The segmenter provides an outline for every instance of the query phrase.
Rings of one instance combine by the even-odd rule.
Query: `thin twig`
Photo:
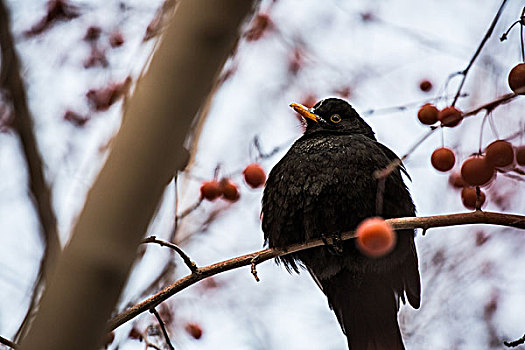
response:
[[[515,25],[521,23],[521,21],[520,20],[516,20],[516,21],[512,23],[508,29],[504,32],[500,38],[501,43],[502,42],[508,39],[508,35],[512,29]]]
[[[375,109],[370,109],[360,113],[361,116],[368,117],[374,114],[387,114],[395,112],[399,112],[404,111],[412,107],[420,106],[425,103],[435,102],[449,98],[453,96],[439,96],[434,98],[428,98],[418,101],[412,102],[402,105],[387,107]],[[468,93],[462,93],[459,97],[463,98],[464,97],[469,97]]]
[[[177,222],[185,217],[191,213],[198,208],[201,204],[203,200],[201,197],[197,202],[185,210],[180,214],[176,216],[176,222]]]
[[[180,279],[151,297],[125,311],[109,320],[107,327],[108,331],[116,328],[134,318],[140,314],[158,305],[173,295],[207,277],[244,266],[251,265],[255,258],[260,263],[273,258],[303,250],[324,245],[322,238],[299,244],[294,244],[281,249],[267,249],[234,258],[199,268],[199,274],[190,274]],[[525,229],[525,216],[482,211],[478,210],[473,212],[425,217],[411,217],[391,219],[386,220],[395,230],[420,228],[426,231],[430,228],[474,224],[490,224]],[[352,230],[341,234],[341,240],[347,240],[356,236]]]
[[[377,181],[376,202],[376,216],[380,216],[382,215],[384,194],[386,182],[386,177],[377,177]]]
[[[385,178],[391,174],[397,167],[401,165],[404,160],[407,159],[410,154],[414,152],[416,148],[420,145],[437,130],[441,126],[431,126],[427,132],[417,141],[413,144],[409,150],[399,159],[395,159],[388,165],[384,168],[374,172],[374,177],[377,179]]]
[[[284,149],[290,147],[290,146],[296,139],[296,137],[294,137],[273,148],[271,151],[265,153],[262,148],[262,146],[260,140],[258,136],[255,136],[254,139],[253,143],[258,153],[257,158],[260,159],[267,159],[272,157],[279,152]]]
[[[491,112],[500,105],[508,103],[521,94],[525,93],[525,87],[517,89],[514,93],[508,93],[499,97],[494,100],[484,104],[472,110],[462,113],[463,118],[475,115],[480,112],[484,110],[488,112]]]
[[[523,41],[523,27],[525,27],[525,7],[524,5],[522,12],[521,10],[520,25],[520,36],[521,56],[521,61],[524,62],[525,62],[525,44]]]
[[[525,343],[525,333],[522,337],[516,340],[508,342],[506,341],[504,341],[504,345],[508,347],[516,347],[520,345]]]
[[[420,138],[406,153],[402,156],[400,160],[403,161],[413,152],[414,152],[416,148],[420,146],[437,128],[438,130],[438,126],[431,126],[429,131]]]
[[[490,26],[471,59],[466,68],[460,73],[463,77],[458,88],[457,92],[451,105],[454,106],[458,99],[460,95],[468,73],[476,60],[485,44],[492,34],[495,27],[500,16],[507,1],[508,0],[503,0]]]
[[[165,326],[165,324],[158,312],[155,308],[152,308],[148,311],[150,311],[150,313],[154,314],[157,319],[160,326],[166,342],[170,350],[175,350],[175,349],[171,342]]]
[[[186,265],[191,271],[193,273],[197,274],[199,273],[199,269],[194,261],[192,261],[189,257],[181,248],[174,244],[170,242],[164,241],[156,238],[156,236],[151,236],[146,238],[140,243],[154,243],[158,244],[162,246],[168,247],[176,251],[181,257]]]
[[[38,150],[34,129],[33,121],[28,107],[26,93],[23,81],[20,75],[20,64],[16,52],[12,35],[9,28],[10,19],[4,2],[0,0],[0,35],[1,57],[0,86],[11,101],[14,114],[13,126],[19,135],[25,160],[29,174],[29,184],[32,196],[35,203],[36,210],[41,227],[45,250],[39,269],[38,276],[34,287],[29,309],[16,335],[16,340],[23,337],[32,313],[38,302],[39,292],[44,286],[46,278],[53,267],[61,250],[57,229],[57,221],[52,205],[51,192],[45,180],[43,169],[43,161]]]
[[[258,282],[260,281],[260,280],[257,273],[256,266],[258,262],[258,261],[257,257],[254,257],[251,261],[251,273],[254,277],[257,283]]]
[[[1,336],[0,337],[0,343],[5,345],[13,349],[18,349],[18,345],[15,343]]]

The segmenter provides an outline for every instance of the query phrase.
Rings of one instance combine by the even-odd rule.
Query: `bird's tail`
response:
[[[323,292],[327,295],[329,303],[336,315],[343,330],[347,337],[349,349],[354,350],[405,350],[397,320],[398,300],[391,285],[388,281],[388,277],[384,278],[377,276],[367,276],[362,280],[356,283],[356,278],[348,271],[342,271],[324,281],[319,281],[322,286]]]

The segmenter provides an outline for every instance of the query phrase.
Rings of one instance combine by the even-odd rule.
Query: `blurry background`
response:
[[[238,45],[222,71],[199,138],[193,163],[169,187],[148,233],[178,243],[201,266],[263,248],[259,217],[262,189],[250,189],[241,178],[244,167],[256,161],[268,172],[302,131],[302,125],[288,106],[292,101],[310,105],[330,95],[347,99],[374,128],[378,139],[401,156],[428,130],[415,118],[419,106],[432,99],[440,109],[450,103],[462,77],[447,78],[466,67],[499,8],[501,1],[404,0],[364,1],[268,0],[259,2],[257,13],[245,22]],[[23,71],[47,180],[51,185],[62,245],[66,243],[90,186],[102,164],[121,122],[122,100],[118,100],[129,76],[133,85],[157,42],[163,1],[111,0],[72,1],[10,0],[12,29],[23,64]],[[503,341],[518,338],[525,332],[525,275],[524,234],[514,229],[479,225],[430,230],[424,237],[418,232],[417,243],[423,286],[422,307],[418,310],[401,306],[400,321],[407,349],[500,349]],[[347,343],[324,297],[308,274],[291,275],[271,261],[258,266],[259,284],[245,267],[210,278],[172,297],[159,308],[177,349],[344,349]],[[0,121],[0,335],[12,338],[27,311],[43,250],[38,221],[28,189],[28,177],[17,136],[9,126],[9,110],[3,109]],[[483,114],[464,120],[459,127],[436,132],[405,161],[413,182],[409,183],[420,216],[465,211],[458,191],[448,184],[448,174],[439,173],[430,166],[430,153],[443,144],[453,149],[459,162],[479,150],[495,139],[514,135],[513,145],[524,144],[524,100],[518,98],[492,112],[492,121],[481,128]],[[519,27],[515,27],[503,43],[498,38],[521,14],[523,2],[509,0],[494,31],[470,72],[457,106],[465,112],[509,91],[506,75],[520,60]],[[140,247],[136,265],[119,305],[119,312],[140,301],[189,272],[180,259],[165,247]],[[523,178],[500,175],[487,189],[487,210],[524,213]],[[146,313],[118,328],[111,348],[144,349],[136,334],[161,347],[165,344],[152,315]],[[227,177],[239,185],[241,198],[233,203],[220,199],[213,202],[205,201],[179,221],[174,231],[174,218],[199,202],[199,185],[213,178]],[[49,7],[59,3],[66,6],[65,16],[50,17]],[[426,79],[433,87],[425,92],[419,86]]]

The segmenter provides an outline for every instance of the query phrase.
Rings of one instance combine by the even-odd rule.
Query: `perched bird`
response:
[[[375,175],[376,171],[383,169],[398,158],[393,151],[377,141],[371,128],[346,101],[335,98],[327,98],[317,103],[312,109],[296,104],[291,105],[306,121],[306,129],[304,133],[270,172],[263,195],[262,212],[262,226],[266,240],[270,247],[284,247],[288,245],[331,236],[336,237],[345,231],[355,229],[360,222],[369,217],[378,216],[389,218],[415,216],[415,207],[400,172],[406,172],[402,165],[382,179]],[[347,338],[349,350],[391,350],[404,349],[397,319],[400,298],[405,303],[405,296],[415,309],[420,306],[420,278],[414,240],[414,230],[399,230],[397,234],[397,242],[393,251],[383,257],[371,258],[364,255],[357,249],[353,239],[339,242],[338,247],[323,246],[302,251],[277,258],[289,269],[298,272],[300,266],[304,266],[325,294]]]

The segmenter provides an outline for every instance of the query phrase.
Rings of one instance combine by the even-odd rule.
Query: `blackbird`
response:
[[[287,153],[274,167],[269,174],[262,200],[262,225],[265,239],[269,246],[278,248],[315,239],[330,237],[335,238],[345,231],[355,229],[360,222],[369,217],[378,216],[389,218],[415,216],[415,207],[401,175],[406,169],[401,165],[385,177],[378,177],[375,172],[386,167],[398,158],[393,151],[377,141],[371,128],[346,101],[334,97],[319,101],[311,110],[299,104],[290,105],[306,120],[305,134],[295,142]],[[420,278],[414,239],[414,230],[398,230],[396,247],[384,257],[374,258],[363,255],[356,247],[354,239],[339,242],[336,246],[325,245],[276,258],[290,271],[299,272],[299,267],[305,267],[327,297],[329,305],[334,312],[347,339],[349,349],[356,350],[386,349],[391,350],[404,349],[397,319],[400,299],[405,303],[405,296],[414,308],[420,308]]]

